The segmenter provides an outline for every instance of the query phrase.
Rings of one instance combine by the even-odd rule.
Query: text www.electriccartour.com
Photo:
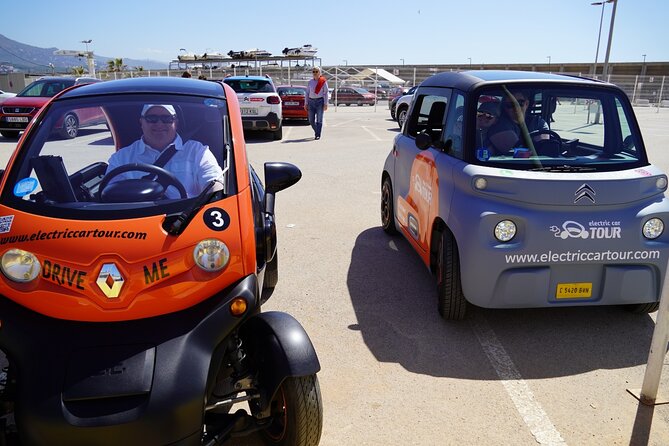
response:
[[[57,230],[44,232],[40,231],[36,233],[7,236],[0,238],[0,245],[11,243],[16,243],[34,241],[81,238],[102,238],[125,239],[130,239],[145,240],[148,234],[144,232],[129,231],[111,230],[72,230],[66,229],[62,231]]]
[[[556,252],[550,251],[546,253],[522,254],[505,254],[506,264],[527,263],[562,263],[585,262],[617,261],[640,260],[656,260],[660,258],[660,251],[656,250],[616,251],[606,250],[608,251],[593,252],[587,251],[585,252],[579,251]]]

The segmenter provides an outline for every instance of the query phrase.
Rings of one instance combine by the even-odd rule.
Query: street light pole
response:
[[[550,74],[551,70],[551,56],[547,56],[548,60],[548,71]]]
[[[95,72],[95,63],[92,52],[89,52],[88,48],[88,44],[92,43],[92,39],[87,39],[89,40],[84,40],[80,41],[86,45],[86,51],[85,55],[87,60],[89,74],[91,77],[95,77],[96,73]]]
[[[469,67],[471,71],[472,65],[472,61],[471,57],[468,57],[469,63]]]
[[[343,61],[345,64],[346,67],[348,65],[348,61],[345,59]]]
[[[602,27],[604,10],[605,4],[614,1],[612,0],[607,0],[603,1],[590,3],[596,6],[601,5],[602,7],[598,36],[598,40],[597,44],[595,60],[593,70],[593,77],[596,78],[597,74],[597,68],[598,54],[600,45],[601,35],[601,31]]]
[[[613,0],[613,7],[611,17],[611,21],[609,30],[609,34],[607,48],[604,65],[603,72],[603,80],[607,81],[606,80],[608,73],[608,68],[612,39],[614,26],[615,14],[616,14],[617,0]]]
[[[400,59],[402,62],[403,67],[405,64],[405,59],[403,58]]]
[[[643,63],[641,73],[642,76],[645,76],[646,66],[645,68],[646,60],[646,54],[642,54],[643,59]]]

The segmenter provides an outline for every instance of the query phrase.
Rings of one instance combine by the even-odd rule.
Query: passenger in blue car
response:
[[[511,93],[515,101],[507,94],[502,103],[503,112],[498,121],[489,131],[490,147],[497,155],[507,154],[510,149],[517,147],[528,147],[523,138],[523,121],[528,133],[538,130],[549,130],[549,126],[544,119],[537,115],[528,115],[527,111],[530,106],[530,99],[531,95],[523,91],[515,91]],[[548,139],[548,135],[544,134],[537,136],[538,139]]]
[[[499,103],[497,102],[489,101],[487,102],[483,102],[478,106],[476,124],[477,122],[476,139],[476,148],[486,148],[491,146],[489,139],[489,131],[497,122],[500,114]]]

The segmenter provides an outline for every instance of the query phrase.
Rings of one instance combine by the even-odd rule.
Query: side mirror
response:
[[[302,175],[300,169],[293,164],[281,162],[269,162],[264,164],[264,172],[266,187],[266,192],[272,194],[292,186],[300,180]]]
[[[280,162],[269,162],[264,164],[264,173],[266,186],[265,193],[265,199],[264,208],[266,213],[274,215],[274,202],[276,193],[293,185],[299,181],[302,175],[300,169],[293,164]]]
[[[425,150],[429,148],[432,144],[432,137],[424,131],[421,131],[416,137],[415,142],[416,146],[421,150]]]

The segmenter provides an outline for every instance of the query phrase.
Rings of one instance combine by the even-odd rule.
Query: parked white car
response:
[[[395,116],[401,130],[405,121],[412,102],[415,94],[407,94],[400,97],[397,101],[395,109]]]

